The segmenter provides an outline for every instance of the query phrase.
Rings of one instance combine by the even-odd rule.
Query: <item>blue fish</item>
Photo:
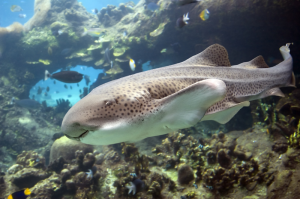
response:
[[[37,109],[40,105],[40,103],[34,100],[30,99],[23,99],[21,100],[12,100],[13,102],[11,103],[14,103],[19,106],[24,108],[31,109]]]
[[[65,56],[69,55],[72,51],[72,48],[66,48],[61,51],[61,55]]]

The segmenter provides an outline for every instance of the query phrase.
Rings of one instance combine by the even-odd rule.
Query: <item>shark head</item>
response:
[[[104,131],[110,129],[112,129],[116,122],[117,117],[112,114],[105,116],[104,110],[108,108],[111,104],[116,102],[110,99],[96,95],[88,95],[81,100],[77,103],[68,111],[63,120],[62,125],[62,130],[68,138],[73,139],[80,141],[90,134],[99,131]]]
[[[231,67],[226,49],[219,45],[212,45],[202,52],[181,63],[136,74],[118,79],[99,86],[73,106],[64,117],[61,128],[65,135],[70,138],[87,144],[98,145],[106,145],[123,142],[134,142],[145,138],[169,133],[181,129],[191,127],[200,121],[211,120],[226,124],[243,106],[249,106],[249,101],[267,97],[272,95],[283,96],[279,87],[295,85],[295,79],[292,70],[292,58],[289,53],[288,45],[281,49],[285,60],[276,66],[269,68],[261,56],[249,61]]]

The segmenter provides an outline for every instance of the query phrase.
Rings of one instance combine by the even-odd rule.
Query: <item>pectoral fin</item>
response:
[[[242,108],[250,105],[249,101],[245,101],[240,103],[239,103],[227,109],[217,112],[210,114],[206,114],[201,121],[212,120],[213,120],[219,123],[224,124],[226,123],[233,118],[236,113]]]
[[[224,82],[220,80],[216,79],[208,79],[195,83],[190,86],[162,99],[157,100],[162,106],[161,112],[162,116],[161,120],[160,120],[164,128],[168,128],[174,130],[190,127],[196,124],[204,115],[207,109],[215,103],[221,100],[225,97],[226,93],[226,86]]]

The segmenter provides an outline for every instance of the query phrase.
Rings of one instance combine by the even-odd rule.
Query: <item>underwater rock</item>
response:
[[[104,154],[102,153],[98,154],[95,156],[96,161],[95,159],[95,164],[101,165],[104,161]]]
[[[114,25],[120,21],[123,17],[129,13],[133,12],[133,10],[128,7],[126,7],[124,3],[120,3],[119,7],[117,7],[113,5],[109,5],[105,8],[102,8],[98,14],[97,15],[99,22],[103,24],[105,27],[109,27]]]
[[[154,198],[158,197],[156,198],[160,198],[161,193],[160,195],[160,193],[162,188],[160,184],[158,183],[160,182],[154,181],[153,181],[149,188],[147,192],[147,194],[151,194]]]
[[[276,140],[272,146],[272,150],[276,152],[281,154],[286,152],[288,148],[288,144],[286,140],[278,140],[277,142]]]
[[[10,167],[9,168],[8,170],[7,168],[7,173],[10,174],[14,174],[19,171],[23,169],[23,166],[18,164],[15,164]]]
[[[160,35],[164,32],[164,28],[168,22],[169,21],[161,23],[160,23],[158,27],[159,28],[157,28],[151,32],[150,31],[150,36],[155,37],[159,36]]]
[[[4,27],[0,27],[0,58],[11,40],[15,42],[22,36],[23,28],[22,24],[18,23],[19,22],[15,22],[9,26],[5,28]]]
[[[81,150],[85,153],[92,152],[93,150],[93,146],[81,143],[82,142],[75,141],[70,139],[65,136],[64,136],[56,140],[55,141],[51,147],[50,156],[50,163],[59,158],[60,157],[64,157],[62,158],[66,161],[70,161],[75,158],[75,151],[77,150]]]
[[[217,160],[217,158],[216,160],[217,156],[215,152],[211,150],[206,153],[207,159],[208,164],[215,164]]]
[[[121,158],[117,152],[112,150],[108,152],[104,157],[105,162],[110,163],[116,163],[120,161],[121,159]]]
[[[30,198],[52,198],[53,195],[57,195],[57,192],[61,192],[62,187],[60,187],[60,182],[58,174],[54,174],[48,178],[38,182],[34,187],[30,188],[31,192]]]
[[[38,182],[49,177],[51,174],[39,169],[33,168],[23,168],[23,169],[12,175],[11,180],[16,186],[21,187],[31,187],[35,185]]]
[[[229,156],[227,151],[224,150],[226,149],[222,149],[218,151],[217,156],[217,160],[220,165],[225,168],[229,168],[229,167],[231,163],[231,158]]]
[[[83,165],[85,169],[91,169],[96,160],[94,155],[92,154],[94,153],[86,153],[83,160]]]
[[[84,15],[80,12],[79,12],[76,10],[72,8],[70,9],[66,9],[64,12],[65,17],[68,21],[81,23],[82,22],[86,21],[88,18],[88,17]]]
[[[45,158],[37,153],[38,152],[32,151],[23,151],[22,153],[17,156],[17,161],[16,159],[17,164],[19,164],[25,167],[31,167],[40,168],[44,169],[45,167]]]
[[[27,21],[24,25],[25,32],[26,31],[30,31],[33,27],[38,27],[44,25],[44,24],[46,21],[48,16],[48,12],[51,8],[51,0],[35,0],[34,5],[34,14],[32,18]]]
[[[188,165],[182,165],[178,170],[178,180],[179,184],[183,185],[185,184],[189,184],[193,179],[194,181],[194,173],[192,168]]]
[[[64,184],[71,176],[71,172],[67,169],[63,169],[60,174],[61,175],[61,179]]]
[[[58,21],[53,22],[50,26],[50,28],[52,31],[56,31],[65,29],[69,27],[67,23],[65,23]]]
[[[290,198],[296,198],[300,195],[293,195],[296,194],[300,194],[300,191],[293,190],[293,192],[288,193],[288,190],[290,185],[292,181],[293,176],[293,172],[288,170],[284,170],[282,171],[278,171],[277,175],[276,175],[274,180],[271,185],[267,188],[267,198],[270,199]],[[297,176],[299,177],[299,171]]]
[[[251,159],[252,155],[252,153],[250,152],[248,152],[244,149],[243,148],[241,145],[236,145],[236,146],[233,152],[235,156],[238,156],[236,157],[240,160],[245,160],[247,161]]]
[[[114,55],[116,57],[122,56],[126,51],[126,48],[124,47],[118,47],[114,48],[113,56]]]

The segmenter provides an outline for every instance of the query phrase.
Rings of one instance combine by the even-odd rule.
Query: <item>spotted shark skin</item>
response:
[[[62,130],[67,137],[92,145],[106,145],[123,142],[134,142],[149,137],[169,133],[179,129],[191,127],[201,120],[214,120],[220,123],[227,123],[243,106],[249,106],[249,101],[273,95],[284,96],[278,87],[295,86],[295,81],[292,69],[293,62],[287,46],[282,46],[280,50],[285,60],[276,66],[269,68],[261,55],[250,61],[231,67],[226,49],[222,45],[214,44],[202,52],[181,63],[147,71],[124,77],[99,86],[73,106],[66,114],[62,123]]]

